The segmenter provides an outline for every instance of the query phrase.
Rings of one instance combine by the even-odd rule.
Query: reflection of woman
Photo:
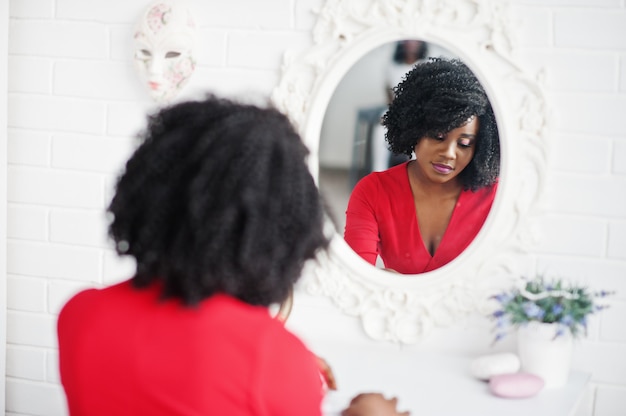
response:
[[[409,274],[428,272],[446,264],[458,256],[472,241],[482,226],[491,207],[496,190],[499,167],[499,140],[495,118],[486,93],[472,72],[461,61],[438,58],[417,65],[394,90],[395,97],[383,119],[383,124],[387,129],[386,138],[393,152],[409,155],[415,153],[415,159],[384,171],[372,173],[361,180],[352,192],[346,214],[345,241],[364,259],[374,265],[379,255],[386,268]]]
[[[161,111],[151,119],[145,140],[128,162],[109,208],[113,220],[109,228],[119,253],[135,257],[138,267],[133,279],[103,289],[83,291],[68,302],[59,315],[58,328],[61,378],[72,415],[297,415],[319,415],[322,390],[317,360],[301,342],[268,314],[267,305],[284,300],[300,275],[303,264],[328,244],[323,231],[323,211],[317,188],[305,162],[306,148],[285,117],[275,111],[231,103],[224,100],[210,99],[206,101],[185,103]]]

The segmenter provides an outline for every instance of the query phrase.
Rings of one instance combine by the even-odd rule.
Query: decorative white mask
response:
[[[188,81],[195,69],[196,25],[189,10],[181,4],[166,0],[162,0],[151,4],[146,10],[136,27],[134,34],[135,50],[134,61],[135,67],[142,81],[148,88],[153,99],[158,102],[170,102]]]

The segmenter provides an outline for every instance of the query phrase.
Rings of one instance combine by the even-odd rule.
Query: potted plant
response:
[[[510,327],[517,329],[517,344],[522,370],[541,376],[544,380],[546,387],[559,387],[566,383],[569,373],[574,338],[586,334],[589,315],[596,313],[608,307],[597,303],[598,299],[611,295],[613,292],[602,291],[594,292],[585,287],[565,283],[561,280],[547,280],[542,275],[527,281],[522,286],[493,296],[499,307],[492,315],[496,322],[496,342],[505,336]]]

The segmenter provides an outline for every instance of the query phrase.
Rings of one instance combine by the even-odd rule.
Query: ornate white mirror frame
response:
[[[360,318],[366,333],[372,338],[407,343],[417,342],[434,327],[450,325],[470,312],[486,310],[489,293],[522,274],[520,261],[537,238],[532,222],[539,212],[543,185],[542,173],[546,164],[547,109],[538,76],[529,76],[516,64],[514,42],[505,2],[497,0],[457,0],[450,2],[383,0],[327,0],[318,13],[318,19],[313,30],[313,46],[300,56],[286,53],[281,80],[273,93],[273,104],[289,115],[311,150],[310,169],[317,178],[319,137],[325,111],[334,90],[351,66],[368,52],[384,43],[411,38],[437,43],[458,56],[472,69],[486,89],[495,111],[500,133],[502,164],[499,189],[490,215],[474,242],[454,261],[439,269],[422,275],[397,275],[374,268],[354,253],[337,232],[328,255],[312,268],[314,277],[303,283],[308,292],[330,297],[344,312]]]

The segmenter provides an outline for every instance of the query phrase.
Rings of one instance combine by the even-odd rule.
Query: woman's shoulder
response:
[[[392,167],[383,171],[372,172],[361,179],[356,185],[351,194],[351,199],[359,199],[370,202],[375,201],[380,202],[381,198],[396,198],[400,195],[410,190],[406,168],[408,162]]]
[[[102,300],[114,297],[118,297],[122,294],[132,292],[132,285],[130,279],[122,282],[102,288],[88,288],[81,290],[69,298],[69,299],[63,306],[60,311],[59,318],[69,315],[81,315],[88,310],[93,308],[96,304]]]

